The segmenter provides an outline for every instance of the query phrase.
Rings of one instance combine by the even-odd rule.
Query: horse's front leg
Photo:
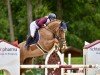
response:
[[[64,53],[67,48],[68,48],[66,44],[66,41],[64,41],[61,48],[61,52]]]

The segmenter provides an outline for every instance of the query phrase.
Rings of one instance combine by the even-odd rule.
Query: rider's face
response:
[[[57,19],[50,19],[50,21],[55,21]]]

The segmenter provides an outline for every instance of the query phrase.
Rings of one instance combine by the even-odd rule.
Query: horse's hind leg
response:
[[[23,62],[24,66],[26,64],[32,64],[32,58],[29,58],[25,59],[24,64]],[[20,71],[20,75],[24,75],[27,69],[21,69]]]

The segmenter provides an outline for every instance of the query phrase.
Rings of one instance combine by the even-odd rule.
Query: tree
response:
[[[32,21],[32,0],[27,0],[26,4],[27,2],[27,14],[28,26],[28,31],[29,33],[27,34],[30,34],[29,30],[29,26]]]
[[[63,11],[62,4],[62,0],[57,0],[57,15],[58,19],[61,19],[62,21]]]
[[[12,16],[11,9],[10,0],[7,0],[7,2],[8,14],[9,21],[10,31],[11,42],[14,41],[14,32],[13,25]]]

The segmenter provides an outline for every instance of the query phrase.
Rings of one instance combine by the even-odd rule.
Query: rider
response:
[[[52,21],[56,19],[56,15],[54,13],[50,13],[49,15],[41,18],[34,21],[30,24],[30,35],[27,40],[26,43],[26,47],[28,48],[31,43],[32,39],[34,39],[34,37],[36,30],[37,30],[45,26]]]

